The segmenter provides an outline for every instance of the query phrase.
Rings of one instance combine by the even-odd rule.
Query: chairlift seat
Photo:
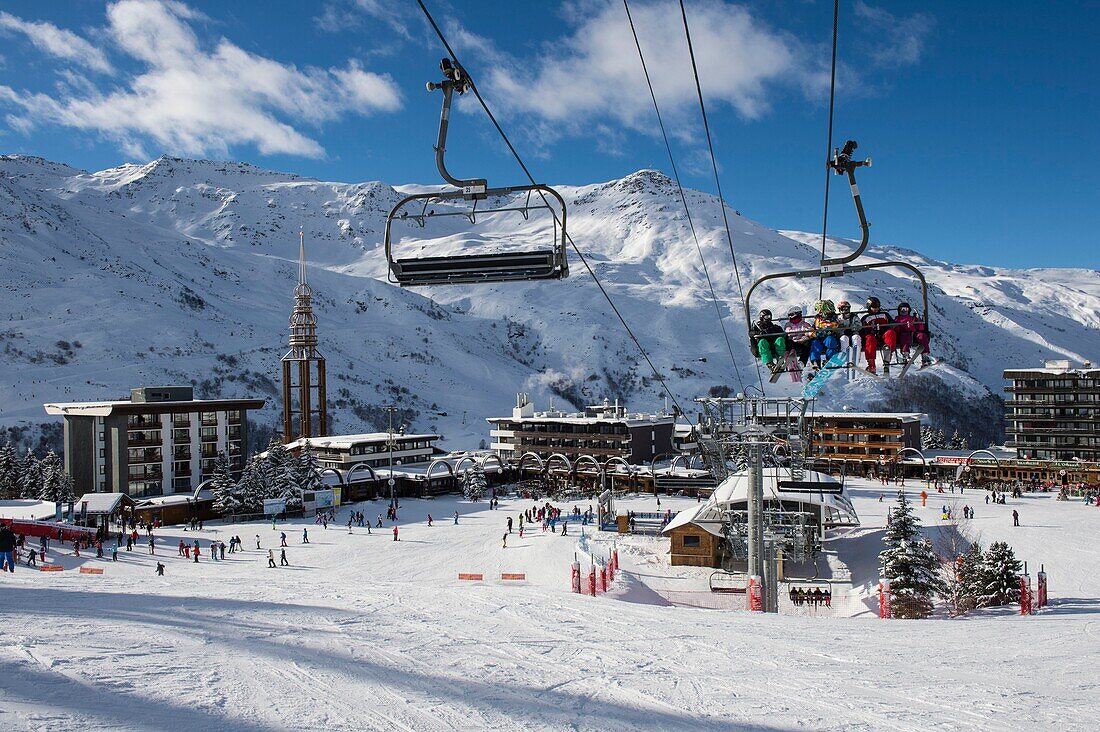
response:
[[[396,282],[403,286],[414,286],[555,279],[564,277],[564,270],[553,250],[544,251],[435,257],[395,259],[391,265],[391,271]]]

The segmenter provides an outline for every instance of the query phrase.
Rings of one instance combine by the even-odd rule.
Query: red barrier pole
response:
[[[575,561],[572,565],[571,570],[571,585],[573,593],[581,593],[581,571],[579,562]]]
[[[592,596],[596,596],[596,575],[594,566],[590,569],[589,578],[589,591]]]
[[[600,569],[600,583],[602,592],[606,592],[608,588],[607,581],[607,572],[606,568],[602,567]]]
[[[880,619],[888,619],[892,617],[891,594],[889,580],[881,580],[879,584],[879,611]]]

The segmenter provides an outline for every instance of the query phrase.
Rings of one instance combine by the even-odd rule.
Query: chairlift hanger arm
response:
[[[837,175],[846,175],[850,185],[853,199],[860,222],[862,237],[859,247],[848,255],[842,257],[822,259],[822,269],[831,265],[843,265],[856,259],[863,253],[869,243],[869,226],[862,203],[860,193],[855,178],[855,169],[859,167],[870,166],[872,162],[870,158],[861,161],[853,160],[851,156],[858,146],[855,140],[848,140],[843,149],[835,150],[832,158],[827,162],[827,166],[833,170]],[[822,272],[826,277],[827,273]]]
[[[470,81],[463,68],[445,56],[439,63],[445,79],[438,83],[428,82],[426,86],[429,92],[439,89],[443,91],[443,98],[437,142],[435,148],[437,167],[442,177],[449,183],[462,190],[464,195],[475,198],[484,197],[487,184],[487,179],[461,179],[450,174],[446,167],[445,160],[446,145],[453,94],[457,90],[460,96],[470,89]]]

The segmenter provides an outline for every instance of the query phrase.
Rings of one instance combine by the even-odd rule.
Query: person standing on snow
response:
[[[6,524],[0,527],[0,571],[6,570],[13,574],[15,567],[15,555],[16,539],[10,528]]]
[[[508,535],[506,532],[503,536],[502,543],[502,549],[506,549],[507,547],[507,539]]]
[[[398,536],[399,530],[397,525],[395,524],[393,527],[392,531],[393,535],[393,541],[399,541]]]
[[[273,551],[272,549],[269,549],[267,553],[268,565],[269,568],[278,568],[274,560]]]
[[[430,512],[427,516],[427,523],[430,528],[432,525],[433,520],[431,515]]]
[[[509,534],[512,532],[513,522],[511,516],[507,517],[507,531]]]
[[[1013,522],[1013,526],[1016,527],[1020,526],[1019,515],[1018,511],[1015,508],[1012,512]]]
[[[155,572],[157,576],[164,576],[165,572],[165,565],[157,561],[156,565]]]
[[[286,554],[285,548],[282,548],[281,551],[280,562],[280,566],[289,566],[289,563],[287,559]]]
[[[303,528],[303,532],[302,541],[303,544],[309,544],[308,530],[307,528]],[[349,521],[349,530],[350,528],[350,519]]]
[[[455,510],[454,515],[454,525],[458,525],[459,521],[459,514],[457,510]]]
[[[280,546],[282,547],[286,547],[287,545],[286,536],[285,532],[280,532]]]
[[[255,536],[256,540],[256,548],[257,550],[261,549],[261,546],[260,537],[257,533]]]

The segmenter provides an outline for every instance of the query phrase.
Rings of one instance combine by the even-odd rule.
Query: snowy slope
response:
[[[501,545],[505,517],[531,504],[504,500],[498,512],[450,498],[402,502],[399,543],[385,529],[363,530],[295,521],[272,530],[270,523],[207,525],[202,532],[158,531],[157,557],[122,550],[117,564],[53,546],[47,558],[68,571],[0,574],[0,615],[8,619],[0,648],[0,726],[9,730],[386,730],[515,729],[636,730],[1095,730],[1100,723],[1092,674],[1100,654],[1096,535],[1100,511],[1037,493],[994,508],[972,493],[935,498],[918,514],[932,532],[940,501],[978,505],[973,528],[984,542],[1007,538],[1034,573],[1042,562],[1050,575],[1052,604],[1038,616],[1022,618],[1006,607],[953,620],[881,621],[871,618],[776,616],[670,607],[641,591],[589,597],[569,593],[569,570],[578,539],[534,532]],[[857,479],[854,500],[863,524],[865,556],[878,552],[888,502],[877,503],[878,488]],[[625,553],[618,588],[639,588],[667,570],[668,540],[659,541],[640,570]],[[214,564],[206,553],[210,539],[241,535],[246,551]],[[289,569],[267,569],[266,548],[278,546],[279,531],[287,532]],[[203,555],[198,565],[176,555],[178,539],[201,540]],[[526,572],[527,582],[508,584],[498,578],[500,572]],[[459,571],[484,573],[485,582],[459,582]],[[376,501],[358,506],[369,517],[384,509]],[[103,567],[103,575],[78,574],[76,566]],[[1023,526],[1011,527],[1011,510],[1019,509]],[[154,561],[167,565],[165,577],[154,577]],[[618,507],[652,508],[651,499]],[[448,517],[455,508],[463,514],[457,527]],[[303,525],[309,529],[310,544],[300,543]],[[669,498],[666,506],[682,508],[685,500]]]
[[[114,397],[139,384],[195,382],[200,396],[275,396],[276,364],[285,347],[299,226],[304,229],[323,351],[328,358],[335,430],[355,431],[382,423],[378,406],[396,398],[417,430],[439,429],[454,445],[475,443],[486,434],[483,417],[508,410],[518,389],[533,392],[540,407],[555,393],[559,404],[620,396],[641,410],[660,406],[660,392],[576,256],[568,281],[405,291],[386,283],[381,241],[386,212],[404,193],[380,182],[353,184],[323,182],[243,164],[168,158],[91,173],[36,158],[0,157],[0,315],[8,324],[0,333],[5,378],[0,383],[0,426],[42,422],[44,401]],[[655,171],[641,171],[618,181],[559,189],[568,201],[572,236],[591,262],[682,403],[718,384],[740,389],[717,324],[702,270],[671,180]],[[1092,270],[1005,270],[932,261],[905,250],[877,249],[873,256],[899,256],[921,264],[934,286],[932,319],[936,352],[946,360],[930,371],[959,394],[1000,393],[1003,366],[1036,364],[1042,357],[1094,358],[1100,354],[1100,273]],[[715,198],[705,193],[687,193],[744,382],[757,381],[744,336],[738,289]],[[817,244],[812,234],[780,233],[731,213],[742,283],[774,270],[814,266]],[[826,295],[860,301],[871,291],[888,303],[918,299],[912,280],[900,274],[876,273],[826,282]],[[431,233],[444,248],[473,239],[495,247],[515,236],[534,236],[534,223],[500,217],[479,219],[472,236],[453,228]],[[816,297],[816,280],[760,288],[753,307],[809,306]],[[825,406],[861,406],[881,397],[888,384],[866,380],[825,388]],[[277,421],[273,400],[257,418],[268,425]],[[783,382],[768,389],[777,394],[796,388]]]

